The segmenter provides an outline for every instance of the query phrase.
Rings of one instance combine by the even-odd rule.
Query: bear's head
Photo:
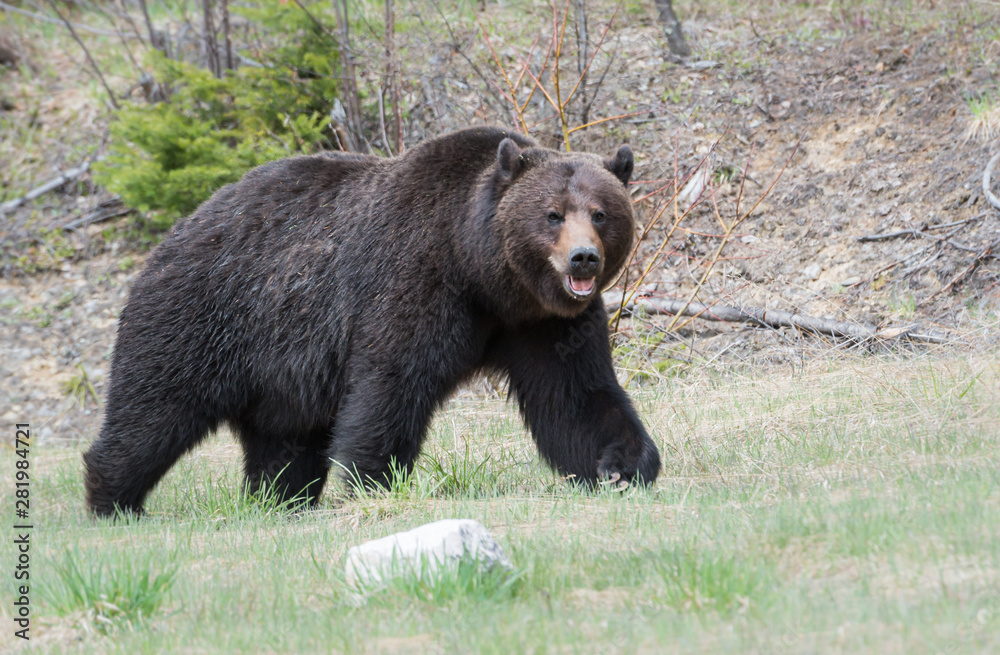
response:
[[[615,277],[626,261],[634,241],[634,215],[626,187],[633,170],[634,160],[630,147],[624,144],[613,157],[603,160],[596,155],[558,152],[539,148],[521,148],[510,137],[499,144],[493,183],[500,195],[495,218],[503,240],[506,261],[522,286],[530,292],[545,314],[567,317],[579,315]]]

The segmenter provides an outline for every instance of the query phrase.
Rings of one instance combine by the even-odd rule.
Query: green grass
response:
[[[520,588],[522,571],[508,571],[502,568],[483,571],[474,560],[460,560],[456,566],[441,567],[431,566],[429,560],[423,560],[416,571],[411,565],[396,571],[394,577],[379,586],[360,584],[365,596],[359,596],[357,603],[367,603],[373,606],[396,607],[399,602],[417,602],[428,606],[447,607],[463,604],[494,603],[498,605],[497,610],[502,611],[501,603],[515,598]]]
[[[223,434],[184,458],[151,495],[146,518],[116,524],[92,521],[84,511],[79,449],[40,443],[32,447],[33,589],[33,647],[40,652],[681,652],[977,653],[1000,650],[1000,356],[991,353],[905,360],[864,358],[745,374],[694,369],[682,377],[665,378],[634,392],[644,418],[664,452],[665,470],[653,489],[589,494],[572,488],[542,466],[511,405],[499,400],[457,399],[436,419],[420,466],[390,493],[346,497],[329,489],[317,510],[286,509],[240,492],[239,448]],[[467,566],[436,577],[406,576],[360,601],[342,573],[345,553],[352,545],[436,520],[457,517],[475,518],[491,529],[514,563],[515,572],[480,575]],[[13,472],[13,453],[4,449],[0,469]],[[18,646],[8,629],[0,639],[0,649]],[[12,588],[6,584],[1,601],[10,608]],[[9,489],[2,503],[14,506]]]
[[[989,89],[966,97],[966,102],[972,115],[966,137],[984,142],[988,142],[1000,132],[1000,89],[995,88]]]
[[[111,551],[108,557],[83,557],[74,549],[67,549],[61,561],[52,562],[52,575],[43,579],[37,584],[38,594],[44,606],[60,617],[74,617],[78,612],[80,622],[90,628],[105,633],[124,628],[133,628],[158,609],[165,595],[176,579],[177,566],[171,562],[171,557],[158,552],[145,553],[145,563],[138,564],[130,552]]]

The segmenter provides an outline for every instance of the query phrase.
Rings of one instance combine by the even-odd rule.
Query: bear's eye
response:
[[[592,222],[596,225],[600,225],[604,223],[606,219],[606,215],[604,211],[598,210],[593,214],[592,218]]]
[[[563,222],[563,216],[557,212],[548,212],[548,222],[554,225]]]

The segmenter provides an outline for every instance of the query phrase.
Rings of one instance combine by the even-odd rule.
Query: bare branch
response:
[[[633,112],[600,119],[583,124],[569,129],[567,134],[571,134],[579,130],[585,129],[595,125],[610,121],[634,116],[646,112],[642,111],[636,111],[638,112]]]
[[[593,53],[590,57],[582,71],[575,85],[568,95],[563,104],[564,107],[571,101],[581,84],[586,85],[586,78],[593,62],[602,47],[606,37],[621,6],[620,2],[615,8],[614,12],[606,25],[596,46]],[[584,98],[584,104],[589,107],[586,103],[586,98]],[[586,49],[583,55],[586,58]],[[582,39],[586,39],[585,33]]]
[[[54,0],[49,0],[49,4],[54,12],[70,32],[73,37],[84,52],[88,61],[100,80],[105,89],[108,94],[111,104],[116,110],[120,108],[115,96],[90,52],[76,31],[73,25],[60,13]]]
[[[150,41],[153,47],[161,51],[166,55],[166,49],[165,44],[158,43],[158,40],[149,14],[146,0],[139,0],[139,2],[144,18],[148,32]]]

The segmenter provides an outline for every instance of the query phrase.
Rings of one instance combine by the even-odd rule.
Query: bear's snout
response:
[[[574,248],[570,254],[570,272],[573,277],[580,278],[590,278],[594,277],[599,273],[601,260],[600,254],[597,248],[592,246]]]

